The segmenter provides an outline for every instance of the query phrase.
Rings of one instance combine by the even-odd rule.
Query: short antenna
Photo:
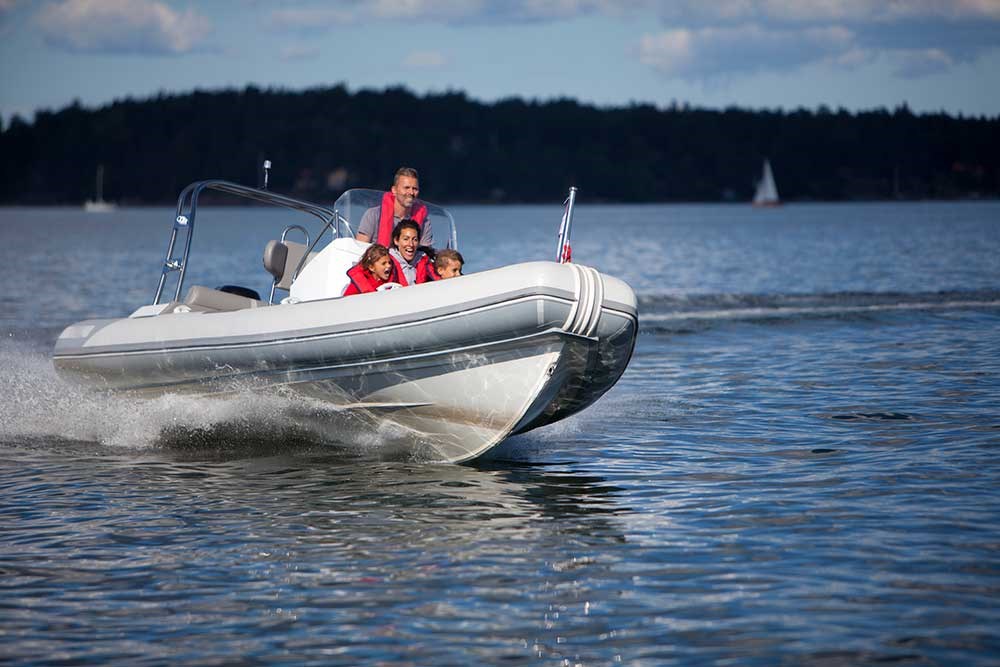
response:
[[[266,190],[268,189],[269,176],[269,172],[271,168],[271,162],[272,161],[265,159],[263,163],[263,189]]]

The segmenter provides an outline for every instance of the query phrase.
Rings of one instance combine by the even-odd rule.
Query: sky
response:
[[[418,94],[459,91],[484,103],[512,97],[542,101],[567,97],[606,108],[642,103],[664,108],[676,104],[707,108],[870,110],[908,105],[912,111],[1000,117],[1000,0],[328,0],[0,0],[0,115],[7,124],[15,113],[29,121],[38,109],[58,110],[76,101],[92,109],[123,98],[142,99],[159,94],[255,86],[295,90],[344,84],[351,91],[403,86]]]

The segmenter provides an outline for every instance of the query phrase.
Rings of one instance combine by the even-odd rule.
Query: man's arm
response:
[[[433,235],[430,218],[428,217],[421,226],[421,235],[419,245],[433,247]]]
[[[363,215],[359,224],[359,228],[355,235],[355,239],[361,242],[371,242],[375,228],[375,224],[380,214],[380,207],[371,207]]]

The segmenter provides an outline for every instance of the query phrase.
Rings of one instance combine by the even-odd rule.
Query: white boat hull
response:
[[[117,206],[115,203],[102,200],[87,200],[84,204],[84,211],[91,213],[109,213],[117,210]]]
[[[67,328],[57,342],[53,360],[60,373],[100,388],[155,396],[169,393],[207,395],[249,390],[303,397],[303,418],[333,439],[346,420],[359,421],[423,460],[466,461],[485,453],[509,435],[557,421],[589,405],[617,381],[631,357],[638,325],[635,295],[625,283],[580,265],[533,262],[388,292],[217,313],[180,313],[82,322]]]

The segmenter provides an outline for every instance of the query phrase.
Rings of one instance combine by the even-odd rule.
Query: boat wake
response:
[[[1000,308],[1000,293],[989,290],[975,291],[949,291],[926,293],[872,293],[850,292],[823,294],[785,294],[763,295],[736,294],[684,295],[639,295],[640,330],[646,333],[676,333],[707,328],[715,324],[733,321],[783,322],[809,319],[865,317],[904,311],[937,311]]]
[[[285,454],[304,451],[383,460],[419,459],[422,453],[411,444],[420,436],[384,420],[373,420],[365,411],[343,410],[299,396],[263,395],[249,387],[239,388],[224,396],[205,398],[169,394],[151,398],[91,391],[58,377],[47,354],[26,344],[6,341],[0,348],[0,362],[8,370],[0,379],[0,443],[8,447],[43,447],[58,443],[75,443],[123,451],[168,450],[184,458],[228,458]]]

